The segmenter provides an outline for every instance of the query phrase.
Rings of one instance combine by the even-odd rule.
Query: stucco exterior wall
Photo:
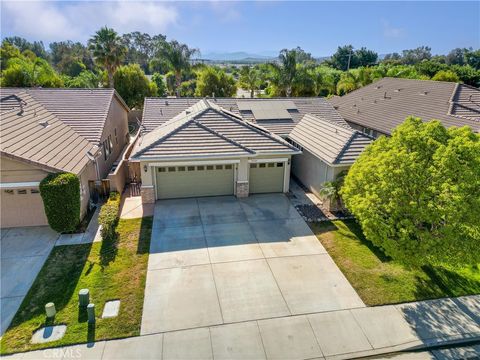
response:
[[[106,161],[105,159],[102,146],[102,154],[97,161],[99,168],[99,172],[102,179],[106,178],[113,164],[118,158],[127,144],[128,126],[128,113],[126,109],[114,95],[112,100],[101,138],[101,144],[107,139],[110,134],[113,146],[113,150]],[[115,129],[116,131],[116,137],[115,134]]]
[[[293,156],[292,161],[292,172],[301,182],[307,188],[316,195],[318,196],[323,183],[334,180],[339,173],[344,170],[349,168],[348,166],[344,167],[332,167],[306,150],[304,149],[302,154]]]
[[[2,156],[0,159],[0,182],[4,183],[11,182],[29,182],[40,181],[48,175],[48,172],[40,168],[30,164],[6,158]]]

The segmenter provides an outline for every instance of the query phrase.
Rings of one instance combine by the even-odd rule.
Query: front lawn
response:
[[[88,342],[98,340],[139,335],[140,331],[152,221],[152,217],[136,219],[120,220],[117,229],[118,237],[114,240],[91,244],[62,246],[54,248],[1,341],[1,352],[6,353],[31,350],[46,347]],[[48,302],[54,302],[58,311],[53,324],[64,324],[68,326],[65,336],[59,341],[35,345],[30,343],[32,334],[38,329],[51,323],[46,322],[44,306]],[[78,308],[78,291],[83,288],[89,288],[91,302],[95,303],[97,320],[94,328],[88,326],[86,312]],[[118,317],[103,319],[101,317],[105,302],[114,299],[121,299],[121,305]]]
[[[476,294],[480,294],[480,267],[456,269],[445,266],[425,266],[419,269],[410,269],[389,259],[377,248],[364,238],[360,226],[353,220],[310,224],[311,228],[336,263],[365,303],[370,306],[414,301],[435,298]]]

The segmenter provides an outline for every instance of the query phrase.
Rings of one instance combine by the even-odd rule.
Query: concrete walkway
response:
[[[4,229],[1,230],[1,238],[0,242],[1,250],[1,274],[0,309],[1,321],[0,336],[4,333],[10,324],[13,318],[51,251],[59,235],[47,226],[40,227],[27,227]]]
[[[324,359],[349,359],[368,356],[378,356],[380,360],[382,354],[423,348],[438,345],[480,340],[480,295],[448,299],[444,299],[396,305],[354,309],[242,322],[148,335],[118,340],[103,341],[88,345],[79,345],[12,355],[9,359],[102,359],[106,360],[127,359]],[[466,358],[472,358],[476,355],[480,356],[480,348],[476,346],[449,350],[436,350],[430,353],[395,355],[393,359],[459,359],[458,354],[464,354]]]

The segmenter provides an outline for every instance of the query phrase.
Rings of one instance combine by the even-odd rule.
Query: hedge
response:
[[[71,232],[75,230],[80,220],[80,210],[81,206],[80,193],[80,182],[77,176],[71,173],[54,173],[49,175],[41,181],[39,187],[49,225],[54,230],[61,233],[66,232]]]
[[[106,203],[102,206],[100,211],[98,220],[100,225],[102,225],[101,231],[101,235],[104,240],[110,239],[114,238],[115,234],[115,229],[119,219],[120,197],[119,193],[115,192],[111,192],[109,198]]]

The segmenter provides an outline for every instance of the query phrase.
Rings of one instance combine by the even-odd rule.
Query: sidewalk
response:
[[[12,355],[7,359],[189,359],[263,359],[267,358],[302,359],[349,359],[431,347],[480,340],[480,295],[402,304],[309,314],[243,322],[142,336],[118,340],[103,341],[88,345],[79,345]]]

